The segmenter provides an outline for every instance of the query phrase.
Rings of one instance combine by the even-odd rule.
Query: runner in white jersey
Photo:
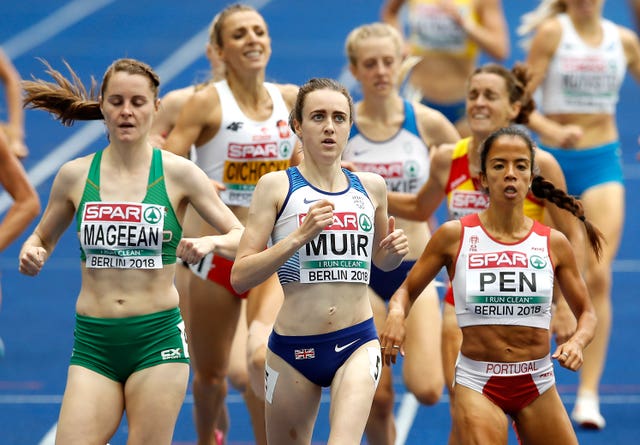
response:
[[[211,22],[205,52],[211,68],[210,72],[205,74],[206,79],[199,83],[172,90],[162,96],[159,109],[150,132],[149,140],[154,147],[165,147],[166,140],[176,124],[180,111],[187,101],[194,93],[210,83],[223,79],[225,75],[225,67],[214,47],[214,28],[219,15],[215,15]],[[237,324],[230,355],[231,356],[227,375],[229,383],[239,392],[245,395],[248,382],[248,373],[246,355],[247,329],[246,322],[246,301],[243,301],[240,318]],[[176,268],[175,284],[180,296],[180,310],[187,326],[191,326],[189,315],[190,304],[188,295],[191,278],[196,278],[188,264],[183,262],[181,267]],[[195,210],[190,205],[186,211],[182,226],[183,230],[183,236],[193,236],[199,232],[202,220]],[[216,445],[223,445],[229,426],[229,419],[228,410],[225,404],[223,411],[215,422],[216,428],[214,432]],[[192,146],[188,158],[194,162],[196,158],[195,146]],[[203,80],[199,75],[195,80]]]
[[[533,32],[526,63],[531,67],[532,78],[529,87],[531,92],[540,87],[543,114],[556,124],[577,126],[583,136],[571,145],[560,145],[545,135],[541,135],[541,148],[551,153],[558,161],[564,172],[569,193],[581,199],[585,207],[585,214],[601,229],[607,241],[601,261],[597,261],[592,254],[586,257],[585,277],[599,320],[595,338],[585,356],[585,365],[580,372],[576,403],[572,415],[573,420],[585,428],[601,430],[607,423],[600,411],[598,396],[600,381],[604,371],[612,323],[612,264],[621,242],[625,217],[625,188],[622,165],[622,154],[617,121],[624,123],[626,119],[618,119],[616,113],[619,91],[627,68],[636,81],[640,83],[640,41],[633,31],[613,23],[603,17],[604,0],[585,2],[558,0],[543,0],[536,9],[523,16],[522,34]]]
[[[267,26],[262,16],[252,7],[235,3],[221,11],[212,31],[212,44],[225,66],[225,81],[204,87],[192,95],[183,108],[173,130],[166,141],[167,149],[186,156],[191,146],[195,144],[198,163],[220,187],[225,201],[240,220],[245,222],[251,196],[259,176],[269,171],[285,169],[294,150],[295,137],[286,124],[297,90],[293,85],[273,85],[265,82],[265,71],[271,52],[271,43]],[[195,271],[199,279],[191,279],[189,292],[191,345],[195,373],[193,382],[196,426],[200,443],[208,444],[213,441],[215,419],[219,418],[226,391],[226,379],[232,342],[245,294],[235,293],[228,280],[233,263],[215,255],[206,259]],[[246,305],[248,329],[247,352],[251,385],[244,395],[251,416],[256,443],[265,445],[264,418],[264,360],[269,332],[282,298],[282,291],[275,275],[249,294]],[[210,226],[202,225],[199,234],[212,233]]]
[[[417,193],[427,180],[430,167],[431,147],[455,142],[460,138],[454,126],[441,113],[416,102],[412,103],[402,99],[398,92],[398,81],[402,58],[402,36],[389,24],[374,23],[360,26],[351,31],[345,44],[351,72],[360,83],[364,99],[355,105],[354,125],[342,160],[357,171],[374,172],[384,177],[389,192]],[[432,285],[418,301],[413,315],[408,322],[409,335],[405,347],[407,355],[403,365],[404,383],[421,403],[431,405],[439,400],[443,387],[442,365],[440,359],[440,320],[438,296]],[[382,328],[386,314],[385,303],[404,279],[430,237],[430,229],[426,221],[412,221],[397,218],[396,225],[405,231],[410,243],[410,252],[398,268],[386,273],[373,266],[370,281],[372,307],[377,328]],[[395,441],[393,381],[390,369],[385,368],[375,395],[366,432],[368,442],[373,445],[392,445]],[[390,203],[395,193],[389,193]]]
[[[413,301],[442,268],[446,268],[452,282],[458,322],[462,330],[462,342],[455,375],[454,429],[458,443],[508,444],[508,414],[512,419],[523,443],[545,443],[578,444],[577,439],[554,383],[552,359],[557,359],[562,366],[575,371],[581,366],[583,351],[595,334],[596,318],[569,241],[563,234],[524,215],[524,200],[530,188],[536,196],[550,200],[582,220],[596,256],[601,252],[601,235],[584,217],[580,203],[534,173],[534,143],[525,132],[515,127],[505,127],[489,135],[480,151],[480,183],[490,197],[488,207],[477,214],[446,222],[434,234],[422,255],[389,303],[389,314],[381,338],[385,363],[394,363],[398,352],[391,347],[404,339],[404,319]],[[558,282],[577,320],[576,332],[551,354],[549,338],[550,310],[554,278]]]
[[[224,185],[220,193],[224,203],[230,206],[248,207],[257,181],[263,175],[271,171],[285,170],[288,166],[297,138],[288,125],[289,110],[279,89],[275,84],[265,82],[263,85],[272,102],[272,114],[266,119],[256,120],[244,113],[237,102],[226,79],[213,84],[216,89],[220,103],[225,105],[220,109],[221,118],[218,132],[204,144],[196,146],[196,164],[202,168],[208,176]]]
[[[311,441],[323,386],[331,387],[331,395],[329,443],[360,443],[381,371],[380,350],[367,291],[371,261],[385,271],[398,266],[408,251],[408,239],[401,229],[395,229],[394,219],[387,217],[386,187],[383,179],[374,173],[352,173],[341,168],[341,158],[348,138],[353,116],[351,98],[345,87],[330,79],[312,79],[300,89],[290,124],[303,143],[304,158],[298,167],[265,175],[259,181],[251,204],[247,227],[232,273],[232,284],[241,293],[277,272],[283,287],[285,297],[269,340],[266,368],[266,418],[269,443],[308,445]],[[269,238],[273,241],[265,251]]]
[[[550,228],[534,220],[531,230],[525,237],[517,242],[506,244],[495,239],[488,235],[481,223],[477,213],[460,218],[463,232],[461,236],[460,249],[455,262],[452,285],[457,319],[461,328],[477,325],[517,325],[548,329],[551,318],[551,308],[553,288],[553,267],[548,249]]]

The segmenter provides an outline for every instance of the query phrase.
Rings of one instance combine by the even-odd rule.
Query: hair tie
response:
[[[585,222],[586,219],[584,215],[580,215],[578,218],[583,222]]]

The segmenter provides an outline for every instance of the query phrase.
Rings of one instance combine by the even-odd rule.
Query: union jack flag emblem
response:
[[[297,360],[314,359],[315,357],[315,349],[313,348],[305,348],[303,349],[295,349],[294,352],[296,361]]]

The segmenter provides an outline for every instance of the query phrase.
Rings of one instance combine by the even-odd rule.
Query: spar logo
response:
[[[84,210],[84,221],[96,221],[119,222],[128,222],[132,223],[141,222],[142,212],[142,206],[138,204],[124,204],[94,203],[86,203]],[[152,209],[147,209],[147,212]]]
[[[282,158],[290,158],[292,153],[292,148],[290,143],[286,140],[280,142],[279,146],[280,156]]]
[[[356,212],[335,212],[333,216],[333,223],[329,226],[324,228],[324,230],[349,231],[357,231],[361,229],[366,232],[372,231],[373,225],[370,217],[365,214],[358,215]],[[298,222],[300,227],[307,213],[298,214]]]
[[[279,152],[277,143],[273,142],[265,142],[263,143],[244,144],[234,143],[230,143],[228,146],[228,159],[262,159],[279,158],[278,154]]]
[[[359,218],[359,223],[362,230],[366,232],[370,232],[372,230],[373,226],[373,225],[370,218],[365,214],[361,214]]]
[[[544,258],[537,255],[533,255],[530,260],[531,266],[536,269],[542,269],[546,267],[547,263],[545,259]]]
[[[461,209],[475,209],[482,210],[487,208],[489,204],[489,197],[484,193],[480,191],[467,191],[455,190],[452,195],[451,204],[452,208]]]
[[[146,222],[150,224],[155,224],[159,222],[161,218],[162,214],[161,211],[162,210],[157,207],[148,207],[144,212],[143,217],[145,221]]]
[[[524,268],[528,268],[529,264],[527,255],[521,252],[513,251],[504,251],[500,252],[470,253],[468,259],[469,269],[496,268],[503,267]]]
[[[360,171],[370,172],[378,174],[384,178],[404,178],[404,166],[402,162],[394,162],[392,163],[355,163],[357,169]]]
[[[413,161],[407,161],[404,166],[404,168],[405,174],[407,178],[416,178],[420,172],[419,165],[417,162]]]

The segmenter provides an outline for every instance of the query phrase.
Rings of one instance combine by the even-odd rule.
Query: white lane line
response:
[[[404,445],[405,443],[419,408],[419,403],[413,394],[408,392],[403,395],[401,403],[396,416],[396,436],[395,445]]]
[[[3,49],[10,59],[14,59],[32,49],[57,34],[110,3],[115,0],[95,0],[91,1],[81,0],[74,0],[56,11],[39,22],[19,33],[0,45]]]
[[[55,443],[55,438],[57,430],[57,423],[55,423],[51,428],[45,435],[42,440],[37,444],[39,445],[50,445]]]

